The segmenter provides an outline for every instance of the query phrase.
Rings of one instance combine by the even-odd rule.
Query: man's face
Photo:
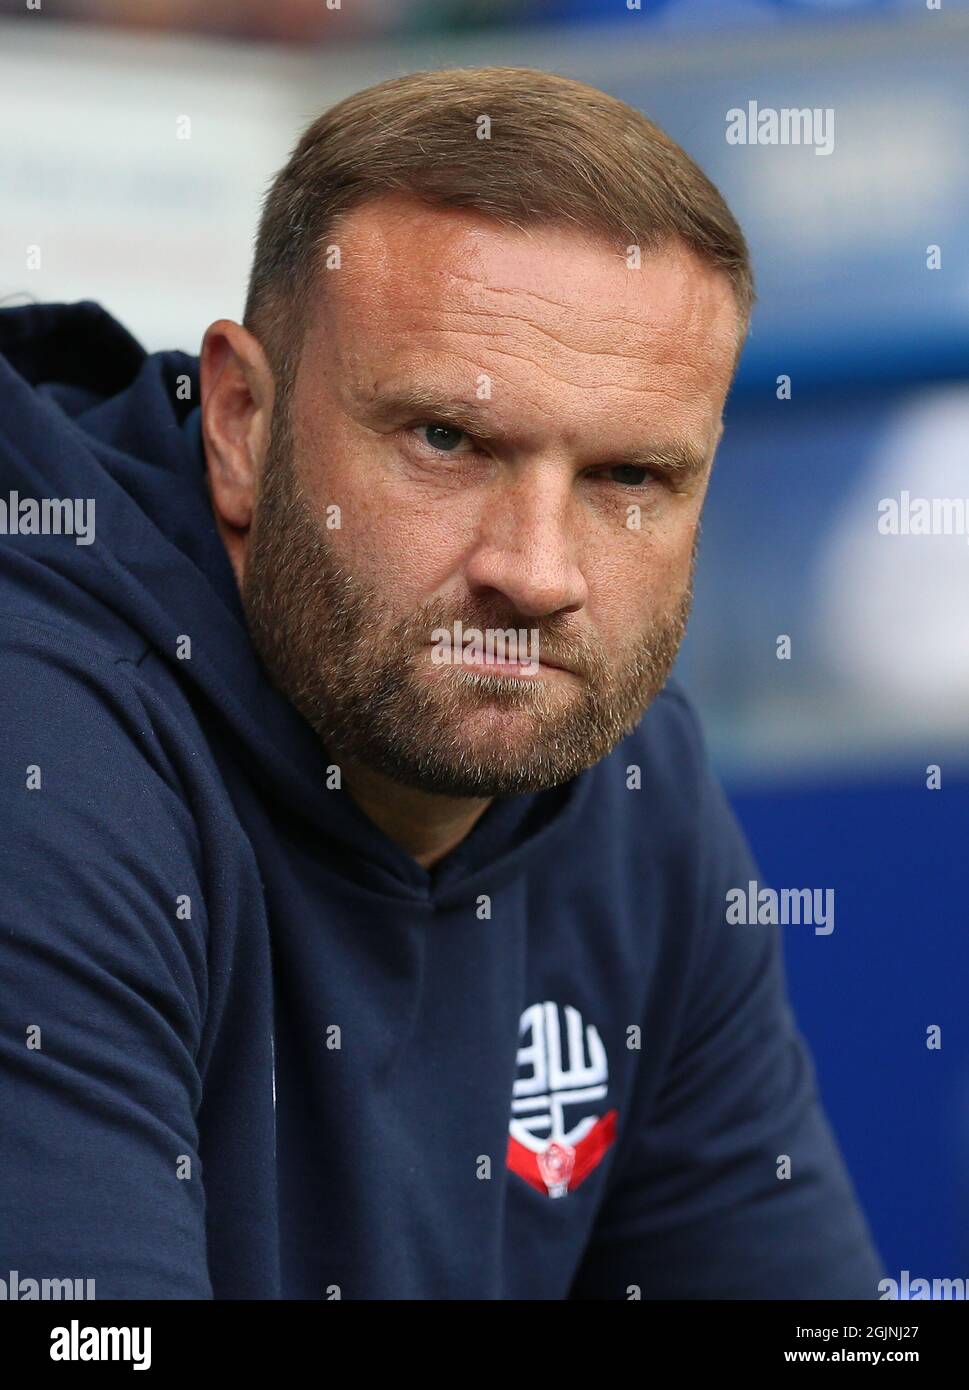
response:
[[[688,619],[699,519],[733,365],[738,315],[727,279],[679,245],[644,257],[638,270],[593,236],[558,228],[511,229],[464,210],[432,209],[408,199],[384,198],[353,210],[329,239],[341,248],[342,268],[327,271],[310,320],[288,411],[277,408],[245,558],[242,592],[254,642],[273,679],[318,732],[334,757],[347,754],[401,783],[432,792],[479,797],[530,792],[565,781],[607,754],[636,723],[669,674]],[[538,666],[483,668],[435,658],[437,633],[465,630],[538,633]]]

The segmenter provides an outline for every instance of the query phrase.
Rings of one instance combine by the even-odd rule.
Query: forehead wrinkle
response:
[[[727,283],[720,275],[683,278],[677,292],[665,295],[659,316],[653,313],[655,296],[641,293],[647,279],[641,271],[628,271],[616,286],[615,305],[598,315],[595,311],[602,299],[604,284],[580,285],[580,292],[562,299],[538,291],[527,285],[511,286],[489,283],[472,274],[446,268],[432,270],[431,274],[469,285],[482,295],[511,296],[549,306],[571,320],[578,316],[590,323],[614,324],[633,329],[648,330],[652,320],[663,323],[671,311],[681,310],[691,326],[707,309],[712,317],[718,316],[718,298],[723,300],[719,307],[734,311],[734,302]],[[470,305],[468,311],[491,313],[495,311]],[[642,312],[636,312],[636,299],[643,297]]]
[[[706,360],[693,362],[673,355],[691,326],[684,324],[682,331],[659,320],[655,324],[639,319],[607,316],[586,318],[582,324],[593,338],[605,336],[612,325],[620,330],[621,346],[614,347],[571,341],[552,326],[548,327],[526,316],[494,311],[473,305],[430,307],[422,303],[416,306],[417,321],[408,324],[407,333],[446,337],[463,336],[489,340],[489,351],[503,353],[521,361],[531,361],[525,353],[493,346],[494,340],[505,339],[517,343],[530,338],[576,357],[599,358],[617,363],[634,362],[650,367],[679,367],[691,373],[709,370]],[[462,319],[468,321],[464,327],[451,325]],[[622,334],[621,329],[634,329],[634,335]],[[567,321],[574,328],[578,320],[574,317]],[[607,384],[576,382],[580,384]]]
[[[496,310],[470,302],[472,296],[493,296],[501,302],[513,298],[552,310],[554,319],[587,325],[586,334],[595,340],[597,327],[608,334],[611,325],[625,336],[622,350],[613,357],[650,356],[656,339],[695,336],[709,349],[723,316],[721,298],[736,310],[728,279],[675,237],[641,247],[644,258],[641,269],[630,271],[622,250],[607,237],[568,226],[500,227],[461,210],[424,207],[406,199],[352,209],[344,215],[343,235],[361,254],[348,257],[341,280],[371,316],[383,314],[395,332],[401,317],[418,317],[447,293],[446,284],[453,284],[457,295],[468,300],[456,310],[437,304],[438,313],[494,317]],[[616,312],[594,313],[604,293],[610,293]],[[556,334],[533,321],[530,326],[561,346],[569,347]],[[560,298],[557,266],[565,255],[565,298]],[[524,313],[506,316],[521,324],[530,321]],[[598,346],[587,351],[610,355],[609,347]],[[400,264],[410,264],[410,273],[400,275]],[[658,277],[651,292],[648,282],[654,272]],[[740,326],[729,336],[739,341]]]
[[[590,389],[619,385],[614,370],[600,378],[588,376],[585,372],[574,378],[551,369],[548,352],[537,356],[523,349],[520,336],[497,327],[475,331],[474,336],[487,342],[486,352],[491,356],[521,364],[541,372],[557,384]],[[577,347],[548,330],[540,329],[526,322],[523,327],[533,331],[546,343],[552,343],[559,351],[554,355],[557,360],[567,357],[586,359],[602,359],[609,362],[638,366],[647,370],[674,367],[694,375],[703,371],[705,365],[668,356],[651,359],[647,352],[632,351],[627,347],[621,351],[592,347]],[[412,338],[422,333],[442,339],[471,337],[466,329],[427,325],[423,330],[412,327],[407,330]],[[467,351],[456,353],[452,344],[448,346],[448,355],[463,357],[475,373],[486,369],[483,361],[474,359]],[[624,389],[636,390],[649,388],[628,384]],[[501,346],[502,340],[514,345]]]
[[[699,286],[695,293],[674,296],[674,303],[657,305],[645,302],[641,316],[628,316],[632,279],[627,277],[621,304],[597,314],[592,290],[582,301],[556,299],[525,287],[515,288],[486,284],[472,274],[436,267],[423,267],[417,277],[402,278],[382,275],[363,283],[365,315],[353,314],[352,302],[343,306],[357,322],[347,326],[365,329],[382,317],[389,331],[522,339],[523,334],[573,354],[619,362],[635,360],[660,366],[678,365],[694,372],[705,368],[706,363],[688,363],[663,353],[664,345],[674,351],[690,335],[698,336],[698,347],[709,348],[722,310]],[[447,289],[433,282],[456,281],[479,292],[480,297],[493,296],[505,302],[510,296],[523,303],[519,313],[481,303],[462,293],[459,304],[448,303]],[[528,314],[528,302],[554,309],[549,327]],[[580,331],[578,342],[567,341],[559,326]],[[608,346],[609,337],[618,339],[622,346]],[[671,315],[684,321],[670,323]]]
[[[591,324],[614,325],[642,330],[648,328],[648,318],[644,313],[629,317],[615,309],[608,309],[598,315],[595,311],[596,305],[592,294],[585,296],[583,302],[577,302],[575,296],[565,299],[556,299],[526,287],[513,288],[482,283],[474,277],[453,272],[438,272],[449,277],[475,286],[484,294],[522,298],[551,306],[560,312],[560,317],[572,320],[578,317]],[[497,317],[508,317],[525,322],[534,322],[522,314],[502,314],[498,311],[471,303],[452,312],[465,312]],[[629,291],[640,286],[642,282],[634,282],[630,276],[624,284],[623,307],[629,309],[631,296]],[[695,302],[691,309],[691,317],[697,312]]]
[[[618,380],[614,369],[600,376],[591,375],[583,369],[579,375],[567,375],[553,368],[565,366],[560,353],[552,362],[546,357],[538,359],[529,353],[490,343],[487,349],[489,355],[510,363],[523,364],[528,370],[537,371],[555,387],[567,387],[587,391],[597,391],[608,388],[640,395],[658,394],[666,397],[676,390],[669,382],[652,384],[651,379],[657,371],[678,366],[689,378],[704,374],[704,365],[668,357],[652,361],[644,356],[593,349],[578,349],[551,338],[572,357],[601,359],[639,368],[642,374],[637,380],[624,382]],[[507,377],[506,384],[519,391],[531,383],[515,383],[514,377]],[[481,364],[468,358],[472,371],[484,370]],[[446,335],[458,330],[438,330]],[[505,336],[497,333],[487,336],[495,338]]]
[[[541,294],[536,290],[526,287],[510,287],[484,283],[479,278],[456,271],[443,270],[437,273],[450,279],[469,284],[482,293],[487,294],[522,297],[549,305],[565,313],[574,313],[578,310],[574,299],[559,299]],[[636,321],[626,320],[631,323]]]
[[[474,325],[467,329],[449,328],[431,323],[426,324],[427,331],[458,333],[463,331],[485,336],[516,336],[506,328],[502,328],[500,324],[512,324],[519,330],[541,336],[570,351],[587,355],[606,355],[619,358],[638,354],[630,353],[627,338],[625,351],[619,352],[570,342],[525,312],[512,313],[473,304],[454,306],[442,305],[429,307],[426,302],[419,304],[419,314],[437,316],[443,321],[458,319],[472,320]],[[619,331],[630,329],[637,331],[640,346],[646,348],[650,340],[650,325],[642,319],[635,319],[607,314],[600,315],[582,314],[571,306],[567,306],[560,317],[561,322],[586,328],[589,335],[605,336],[612,327]]]
[[[637,373],[635,380],[619,381],[614,370],[594,377],[584,372],[575,377],[553,369],[561,365],[558,361],[536,360],[531,354],[490,345],[487,352],[507,365],[505,370],[488,362],[486,373],[496,387],[495,398],[512,399],[518,407],[527,406],[545,418],[560,418],[563,407],[559,392],[563,389],[580,392],[583,402],[590,392],[600,393],[604,390],[633,398],[628,404],[620,399],[607,408],[612,413],[618,411],[634,418],[644,398],[655,396],[668,401],[671,395],[682,395],[683,384],[656,379],[656,364],[640,364],[638,359],[618,359],[645,366],[647,370]],[[406,354],[380,366],[367,369],[371,381],[402,379],[401,396],[410,391],[409,375],[428,380],[428,392],[456,405],[466,389],[467,377],[474,378],[484,370],[482,359],[449,346],[440,353],[439,363],[423,355]],[[351,396],[365,404],[373,403],[376,394],[373,385],[368,386],[358,371],[344,382]],[[479,416],[488,413],[476,398],[468,406]],[[694,376],[699,369],[694,364],[682,363],[685,374]],[[511,369],[511,364],[522,364],[526,370],[524,375]],[[463,374],[456,364],[467,364],[467,372]],[[388,395],[397,394],[390,384],[386,389]],[[415,399],[423,391],[420,386],[414,390]],[[432,382],[427,379],[429,372],[437,379]],[[451,331],[440,330],[447,337]]]

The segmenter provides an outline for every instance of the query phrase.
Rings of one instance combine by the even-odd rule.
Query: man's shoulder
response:
[[[20,727],[23,736],[49,748],[67,739],[95,739],[117,758],[119,745],[145,741],[148,728],[138,667],[148,648],[130,632],[111,633],[79,618],[59,617],[36,608],[27,613],[11,613],[0,604],[0,679],[4,687],[8,729]]]
[[[88,614],[83,600],[68,614],[41,603],[8,602],[8,596],[0,588],[0,662],[29,654],[33,659],[33,669],[37,676],[45,666],[67,664],[89,667],[110,679],[117,665],[137,666],[149,650],[149,643],[124,623],[99,620],[99,613],[94,609]]]
[[[150,649],[131,632],[111,633],[85,622],[33,613],[28,617],[0,609],[0,681],[4,690],[4,716],[0,737],[7,759],[35,768],[44,785],[57,783],[61,809],[98,797],[103,824],[133,827],[165,806],[169,824],[173,814],[188,821],[182,763],[170,734],[172,719],[159,714],[161,702],[172,712],[171,697],[159,694],[157,675],[150,681],[141,666]],[[178,720],[186,744],[196,745],[185,721],[194,718],[188,709]],[[3,812],[12,817],[15,808],[8,803]]]

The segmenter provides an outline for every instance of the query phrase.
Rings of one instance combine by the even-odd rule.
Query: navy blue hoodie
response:
[[[612,754],[559,789],[494,802],[463,843],[428,872],[378,829],[337,785],[321,741],[260,670],[205,486],[196,358],[177,352],[149,354],[96,303],[0,310],[0,691],[0,855],[0,1279],[93,1278],[98,1298],[506,1299],[627,1298],[876,1298],[881,1266],[818,1098],[813,1066],[787,1004],[779,927],[726,924],[725,893],[760,876],[707,760],[693,708],[672,681]],[[37,534],[41,499],[79,500],[56,534]]]

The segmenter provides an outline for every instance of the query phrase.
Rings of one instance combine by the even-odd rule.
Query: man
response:
[[[74,1271],[107,1298],[876,1298],[881,1268],[818,1098],[811,1061],[787,1005],[777,928],[726,924],[726,893],[758,874],[707,761],[692,706],[668,676],[687,622],[700,513],[753,292],[744,238],[716,190],[670,139],[626,105],[565,78],[517,68],[415,74],[350,97],[309,127],[266,197],[244,319],[211,324],[199,358],[144,351],[94,303],[9,309],[2,316],[3,495],[94,501],[94,537],[24,532],[3,538],[4,793],[2,1259],[25,1276]]]

